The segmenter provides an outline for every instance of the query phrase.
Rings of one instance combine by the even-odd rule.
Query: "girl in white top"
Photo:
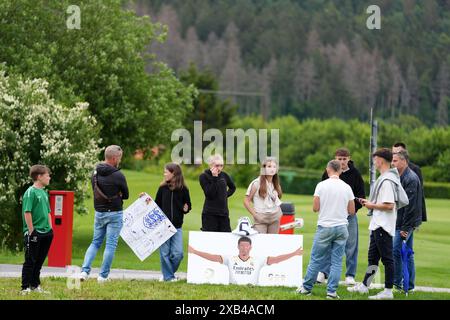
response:
[[[279,230],[280,219],[282,214],[280,206],[282,202],[281,201],[282,192],[277,171],[278,171],[278,167],[276,159],[272,157],[268,157],[263,161],[260,176],[251,182],[247,190],[245,199],[244,200],[244,205],[253,217],[255,222],[253,226],[254,229],[261,233],[277,234]]]

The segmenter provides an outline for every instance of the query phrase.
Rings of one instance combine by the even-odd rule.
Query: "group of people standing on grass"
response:
[[[328,281],[328,297],[335,298],[341,270],[344,251],[346,256],[346,284],[355,286],[348,288],[361,293],[367,292],[372,274],[368,272],[362,284],[356,285],[355,280],[358,249],[358,223],[356,212],[364,205],[372,215],[370,226],[369,266],[377,265],[380,258],[385,266],[386,274],[386,289],[388,293],[394,284],[401,289],[401,262],[397,268],[399,243],[404,239],[412,249],[414,231],[426,216],[423,200],[423,183],[413,171],[421,170],[409,161],[406,147],[401,143],[395,145],[394,160],[390,149],[380,149],[374,155],[375,164],[381,175],[378,179],[368,200],[365,196],[363,179],[351,160],[347,149],[338,149],[334,160],[329,162],[321,182],[317,185],[314,195],[314,211],[319,213],[318,226],[313,245],[310,263],[302,286],[297,292],[310,295],[314,283]],[[119,168],[123,153],[119,146],[112,145],[105,148],[105,161],[97,165],[91,177],[91,182],[94,193],[95,218],[93,240],[86,252],[80,276],[81,281],[89,278],[92,262],[106,237],[106,244],[101,267],[97,282],[107,281],[122,227],[123,200],[128,199],[129,193],[126,179]],[[52,235],[48,196],[39,195],[50,181],[50,170],[44,166],[33,166],[29,172],[35,184],[23,195],[23,214],[25,242],[25,260],[22,279],[22,292],[26,293],[33,290],[44,291],[39,284],[39,273],[50,247]],[[164,167],[164,176],[154,200],[177,229],[177,233],[159,248],[162,273],[161,281],[177,281],[175,274],[183,258],[182,226],[184,217],[192,208],[189,191],[185,183],[181,168],[178,164],[170,163]],[[269,157],[262,162],[260,176],[250,183],[243,204],[254,219],[253,228],[260,233],[278,233],[280,220],[282,192],[278,175],[278,164],[275,158]],[[228,204],[228,198],[234,194],[236,187],[229,175],[223,171],[224,163],[222,156],[216,155],[209,158],[209,168],[198,177],[205,197],[202,213],[202,231],[219,232],[231,232]],[[414,274],[410,279],[410,288],[414,288]],[[414,268],[413,256],[410,265]]]
[[[404,284],[401,253],[403,241],[412,252],[413,246],[413,234],[423,221],[427,221],[423,187],[423,182],[420,168],[411,162],[405,143],[395,143],[392,149],[382,148],[372,154],[375,166],[380,175],[371,188],[369,199],[365,199],[362,177],[350,161],[350,152],[345,149],[338,149],[334,159],[327,164],[325,180],[318,184],[315,191],[313,210],[319,213],[318,225],[313,244],[310,261],[303,284],[296,292],[305,295],[310,295],[315,282],[324,283],[328,277],[327,290],[327,298],[334,299],[339,298],[336,292],[341,274],[342,256],[346,255],[346,273],[345,284],[349,286],[348,291],[368,295],[371,282],[378,268],[380,258],[385,268],[385,289],[368,298],[373,299],[393,299],[393,288],[400,291],[407,287],[409,291],[414,290],[415,280],[414,254],[410,255],[407,263],[410,275],[408,284]],[[367,208],[370,216],[370,242],[368,250],[368,267],[362,282],[357,284],[355,280],[358,248],[358,225],[355,213],[363,206]]]
[[[97,165],[92,178],[92,186],[94,193],[95,218],[93,240],[86,253],[80,276],[81,280],[85,280],[89,277],[92,263],[106,236],[106,245],[101,268],[98,278],[98,282],[107,281],[122,225],[123,200],[128,198],[128,187],[124,176],[118,168],[122,155],[121,147],[112,145],[105,149],[105,161]],[[185,183],[181,168],[178,164],[170,163],[165,165],[163,179],[156,194],[155,201],[178,231],[160,247],[160,258],[162,274],[161,281],[177,281],[175,274],[183,258],[183,245],[182,228],[184,217],[192,208],[189,190]],[[202,212],[202,231],[217,232],[231,232],[228,204],[228,198],[234,194],[236,187],[229,175],[223,171],[224,163],[222,156],[214,155],[209,158],[209,167],[199,177],[199,182],[205,195],[205,199]],[[278,233],[279,221],[281,214],[280,204],[281,190],[277,173],[277,161],[273,158],[267,158],[262,165],[261,176],[253,181],[248,189],[245,201],[245,205],[254,218],[255,222],[254,228],[261,233]]]
[[[244,205],[253,218],[254,222],[253,228],[260,233],[278,233],[279,229],[279,222],[282,214],[281,209],[281,200],[282,192],[278,175],[278,167],[277,160],[272,157],[268,157],[262,162],[260,176],[252,181],[248,187],[244,201]],[[229,175],[223,171],[224,163],[222,156],[218,155],[214,155],[209,160],[209,169],[207,169],[199,176],[199,181],[205,196],[205,200],[202,212],[202,231],[217,232],[231,232],[228,204],[228,198],[234,194],[236,187]]]

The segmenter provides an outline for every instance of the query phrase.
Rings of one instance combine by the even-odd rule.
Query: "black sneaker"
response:
[[[392,292],[395,293],[401,294],[405,294],[405,292],[402,287],[395,285],[394,286]]]

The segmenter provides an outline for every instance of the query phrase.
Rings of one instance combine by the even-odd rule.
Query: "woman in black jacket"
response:
[[[189,191],[185,183],[180,166],[174,163],[170,163],[165,166],[164,175],[164,179],[157,192],[155,202],[162,210],[178,231],[160,247],[160,255],[161,267],[163,275],[163,281],[177,281],[175,274],[183,258],[183,248],[182,227],[184,215],[188,213],[191,209],[191,203]]]
[[[204,171],[199,177],[200,184],[204,192],[205,198],[202,214],[202,231],[217,232],[231,232],[228,204],[228,198],[235,193],[236,187],[230,176],[223,171],[224,163],[222,156],[217,154],[210,157],[209,162],[210,168]]]

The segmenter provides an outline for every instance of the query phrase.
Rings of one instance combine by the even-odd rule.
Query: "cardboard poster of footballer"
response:
[[[269,234],[257,234],[244,236],[231,233],[211,232],[189,232],[187,283],[199,284],[203,283],[218,284],[230,284],[247,285],[300,287],[302,280],[303,235]]]

